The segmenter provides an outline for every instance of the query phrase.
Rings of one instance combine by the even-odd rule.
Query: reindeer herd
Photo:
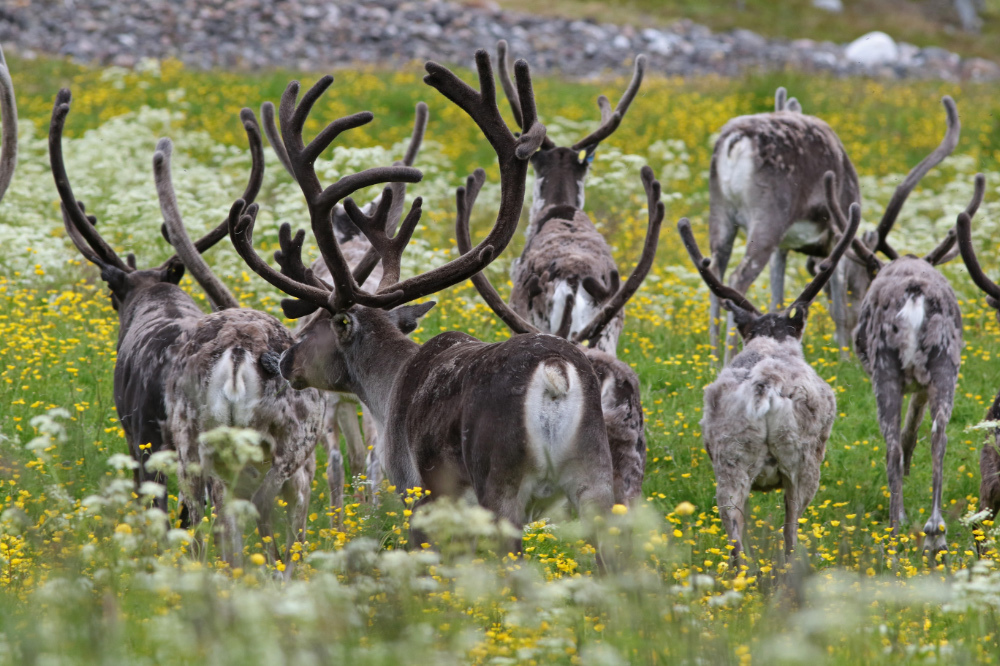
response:
[[[281,493],[289,506],[288,546],[304,537],[317,442],[325,446],[332,515],[338,520],[345,483],[338,433],[345,434],[350,472],[388,481],[401,492],[418,486],[431,491],[421,502],[447,496],[475,501],[517,527],[563,498],[580,514],[600,514],[640,500],[647,456],[639,377],[615,356],[626,304],[652,268],[664,214],[660,186],[648,165],[638,174],[647,198],[648,222],[641,257],[624,282],[607,243],[585,211],[585,181],[598,145],[616,130],[640,89],[647,62],[638,55],[631,83],[615,107],[602,95],[598,129],[567,148],[554,145],[538,117],[528,64],[518,59],[509,75],[506,42],[497,44],[498,79],[519,129],[508,128],[499,111],[493,65],[485,49],[475,53],[478,90],[438,63],[427,62],[425,82],[475,121],[499,162],[500,203],[490,232],[474,246],[469,222],[486,173],[478,168],[456,192],[455,235],[460,256],[423,273],[402,280],[401,257],[422,215],[422,200],[415,197],[404,216],[406,185],[423,177],[413,166],[427,126],[427,106],[418,103],[410,145],[402,161],[323,183],[313,165],[339,135],[374,120],[367,111],[334,120],[310,140],[302,135],[306,119],[334,79],[327,75],[300,96],[299,82],[290,82],[277,106],[262,105],[263,133],[304,196],[320,258],[308,267],[301,256],[306,232],[281,225],[275,268],[255,250],[253,240],[265,167],[262,131],[253,110],[240,111],[252,159],[247,185],[225,220],[196,242],[188,237],[172,187],[170,139],[161,139],[152,158],[165,238],[177,253],[158,267],[140,269],[133,253],[123,259],[98,232],[98,220],[76,199],[64,166],[61,134],[72,103],[68,89],[56,95],[49,133],[50,160],[68,238],[108,284],[120,325],[114,379],[114,401],[136,467],[135,482],[168,480],[145,466],[153,452],[176,450],[180,504],[192,524],[214,511],[218,551],[231,564],[242,560],[242,532],[224,503],[233,497],[253,502],[260,537],[270,537],[272,505]],[[961,253],[973,280],[1000,311],[1000,288],[980,269],[969,229],[986,187],[979,174],[973,198],[939,247],[923,258],[897,253],[886,239],[909,193],[926,173],[955,150],[961,129],[954,101],[943,98],[948,125],[942,143],[898,186],[875,231],[856,236],[862,217],[857,173],[834,131],[779,88],[774,112],[734,118],[721,129],[710,170],[709,257],[703,257],[687,218],[677,224],[681,240],[711,294],[710,335],[724,366],[704,393],[703,438],[716,475],[718,509],[739,563],[750,490],[783,489],[786,511],[784,538],[786,554],[796,545],[798,520],[814,497],[836,412],[835,393],[803,358],[801,342],[811,302],[826,288],[840,346],[852,345],[875,391],[879,425],[886,441],[891,526],[907,528],[902,491],[925,410],[932,416],[933,503],[923,542],[933,555],[947,548],[941,507],[946,436],[961,359],[962,325],[956,294],[936,267]],[[470,279],[484,301],[515,335],[492,345],[455,330],[419,345],[407,337],[435,302],[420,300]],[[201,255],[227,235],[246,265],[285,295],[283,313],[300,324],[292,331],[268,313],[242,308]],[[235,480],[216,464],[206,432],[219,426],[239,426],[261,434],[265,460],[245,467]],[[510,303],[504,301],[482,271],[508,247],[522,215],[529,165],[535,176],[524,251],[513,263]],[[18,147],[13,85],[0,51],[0,199],[13,177]],[[981,507],[1000,511],[1000,456],[992,441],[981,452]],[[783,309],[787,251],[805,252],[814,279]],[[763,314],[744,294],[769,261],[771,274],[771,308]],[[205,292],[214,311],[207,315],[178,284],[187,269]],[[743,228],[748,251],[727,282],[723,282],[737,231]],[[360,207],[350,195],[378,183],[387,185],[376,199]],[[273,540],[265,538],[272,561],[281,557]],[[356,403],[364,409],[364,440],[358,425]],[[987,416],[1000,420],[1000,394]],[[520,553],[520,538],[513,538],[508,551]],[[902,402],[912,393],[902,425]],[[735,353],[737,331],[744,345]]]

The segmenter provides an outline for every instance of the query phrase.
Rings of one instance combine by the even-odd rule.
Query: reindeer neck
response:
[[[138,290],[129,296],[119,307],[119,346],[132,328],[155,322],[173,321],[186,318],[199,318],[205,315],[187,292],[175,285],[168,283],[160,283]]]
[[[420,349],[420,345],[408,338],[397,330],[394,335],[380,338],[373,336],[365,337],[345,352],[345,357],[353,386],[350,388],[370,410],[381,428],[384,425],[393,386],[398,376]]]

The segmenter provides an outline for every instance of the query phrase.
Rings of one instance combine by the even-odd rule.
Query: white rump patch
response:
[[[900,357],[903,368],[908,368],[912,366],[919,345],[918,340],[918,334],[925,318],[924,295],[909,298],[898,313],[896,318],[901,320],[906,328],[906,336],[901,342]]]
[[[563,319],[565,307],[568,298],[572,297],[572,306],[570,336],[583,329],[596,315],[600,308],[582,286],[578,285],[575,290],[569,282],[562,280],[557,283],[552,297],[551,308],[548,319],[548,331],[553,334],[558,331]]]
[[[724,197],[731,202],[737,203],[749,201],[751,186],[755,172],[755,150],[753,142],[750,138],[739,134],[731,134],[725,141],[718,154],[717,168],[720,190]]]
[[[250,425],[259,402],[261,391],[261,382],[252,356],[244,350],[239,361],[234,361],[233,349],[227,349],[212,369],[209,377],[206,406],[214,425],[240,426],[245,427]]]
[[[563,361],[546,361],[537,366],[529,382],[525,397],[524,414],[527,439],[527,449],[538,467],[557,469],[573,446],[583,415],[583,393],[575,367]]]

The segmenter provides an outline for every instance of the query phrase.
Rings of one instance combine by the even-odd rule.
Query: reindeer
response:
[[[369,484],[373,489],[380,485],[383,475],[375,449],[377,442],[377,427],[366,407],[362,406],[364,438],[358,425],[357,412],[358,397],[347,394],[324,393],[327,417],[322,440],[327,457],[327,479],[332,508],[337,509],[333,498],[342,496],[344,483],[343,462],[339,442],[341,431],[347,445],[348,460],[352,474],[359,474],[366,469]],[[334,233],[345,257],[353,270],[363,258],[372,245],[351,221],[342,204],[337,204],[333,211]],[[280,162],[288,173],[294,176],[275,121],[275,110],[272,102],[265,102],[261,108],[264,131]],[[425,103],[419,101],[416,106],[413,132],[403,160],[395,162],[395,166],[412,166],[421,147],[428,119],[428,109]],[[394,234],[402,214],[406,183],[393,184],[394,203],[388,217],[387,233]],[[311,267],[316,277],[328,283],[331,277],[321,256],[313,262]],[[377,265],[362,286],[368,290],[376,288],[382,276],[381,266]],[[313,314],[299,320],[295,331],[300,331],[317,315]],[[291,244],[290,228],[282,227],[282,245]],[[369,215],[379,203],[381,197],[377,197],[362,209]],[[332,511],[331,522],[335,527],[342,518],[337,511]],[[304,236],[296,238],[301,244]]]
[[[607,352],[581,345],[600,382],[603,413],[614,470],[614,497],[616,503],[631,503],[641,496],[646,458],[646,442],[638,376],[628,365]],[[589,335],[585,339],[600,339],[602,328],[614,321],[627,301],[636,291],[651,268],[657,247],[660,226],[664,215],[664,207],[660,199],[660,184],[654,178],[653,171],[647,166],[640,171],[647,196],[649,219],[643,252],[634,271],[628,279],[583,328]],[[459,188],[456,194],[456,238],[459,251],[465,253],[472,248],[469,227],[472,209],[485,178],[485,172],[479,170],[468,178],[465,188]],[[537,334],[542,333],[518,314],[503,300],[483,273],[472,276],[472,282],[483,299],[500,319],[516,334]]]
[[[820,469],[836,412],[835,393],[804,359],[801,343],[810,304],[833,274],[860,224],[860,205],[851,204],[851,221],[829,255],[820,265],[815,277],[786,311],[763,314],[739,291],[723,284],[707,259],[702,256],[686,217],[678,222],[678,231],[694,265],[713,294],[733,316],[745,346],[705,389],[702,429],[706,449],[713,466],[717,484],[716,500],[721,519],[733,548],[730,561],[733,566],[740,564],[745,520],[749,514],[749,491],[782,488],[785,500],[784,547],[787,557],[796,546],[798,521],[819,488]]]
[[[318,391],[289,391],[277,368],[280,355],[295,342],[292,334],[273,315],[244,308],[213,273],[186,233],[173,188],[170,163],[172,144],[168,138],[159,140],[153,160],[156,188],[169,240],[192,275],[219,310],[201,317],[179,344],[165,383],[166,443],[178,452],[179,485],[188,502],[193,524],[198,525],[203,515],[206,488],[221,526],[219,542],[224,559],[234,565],[241,563],[242,539],[234,514],[225,511],[226,487],[237,499],[249,499],[257,512],[258,533],[264,540],[273,562],[278,557],[271,527],[271,511],[276,495],[283,490],[288,503],[289,525],[287,537],[286,560],[295,540],[304,540],[315,461],[314,453],[326,407]],[[223,476],[199,435],[219,426],[250,428],[262,434],[265,462],[244,468],[236,479]],[[260,134],[251,111],[242,111],[255,154],[262,152]],[[330,502],[341,509],[343,485]]]
[[[175,364],[178,345],[194,328],[204,313],[189,295],[178,285],[184,273],[184,265],[176,254],[156,268],[138,270],[133,253],[124,262],[97,231],[97,217],[87,214],[83,203],[76,200],[64,164],[62,148],[62,134],[71,103],[70,90],[62,89],[56,97],[49,132],[49,148],[51,168],[60,198],[65,230],[78,251],[101,271],[101,276],[110,289],[112,305],[119,314],[119,331],[114,378],[114,396],[117,413],[131,454],[139,465],[134,471],[136,486],[149,479],[166,486],[167,478],[162,473],[147,471],[145,465],[150,455],[164,448],[162,425],[166,418],[164,394],[167,372]],[[263,154],[260,142],[250,139],[252,168],[244,196],[253,201],[259,191],[263,176]],[[226,235],[229,223],[227,219],[194,244],[198,252],[206,251]],[[166,497],[158,499],[158,506],[166,511]],[[244,114],[243,120],[248,133],[253,131]]]
[[[872,282],[860,307],[859,321],[854,333],[855,352],[871,381],[876,398],[879,426],[886,443],[887,473],[890,496],[890,524],[895,534],[906,521],[902,490],[902,476],[908,475],[919,428],[928,402],[932,413],[931,446],[933,466],[931,515],[922,529],[927,538],[923,546],[934,555],[946,548],[946,528],[941,512],[944,458],[947,441],[946,428],[951,416],[963,345],[961,315],[956,297],[947,280],[934,267],[956,256],[954,228],[934,250],[922,258],[911,255],[900,256],[887,243],[885,236],[891,229],[891,225],[878,231],[877,246],[887,248],[893,259],[887,263],[880,260],[865,242],[855,238],[852,245],[855,260],[865,267]],[[835,195],[835,176],[831,173],[824,177],[827,201],[835,224],[843,226],[843,214]],[[971,218],[982,201],[984,185],[977,180],[977,190],[964,214]],[[896,207],[890,219],[894,220],[906,197],[894,196],[888,208]],[[912,392],[902,430],[900,424],[903,396]]]
[[[636,57],[632,80],[615,109],[603,94],[598,99],[602,123],[595,131],[569,147],[558,147],[547,137],[531,160],[535,176],[534,192],[530,211],[526,245],[511,269],[513,287],[510,298],[511,309],[538,330],[580,341],[580,333],[619,289],[620,279],[609,246],[584,211],[584,182],[599,144],[616,130],[636,95],[641,84],[646,64],[645,55]],[[624,312],[619,309],[611,323],[601,327],[601,335],[587,340],[590,346],[614,356],[624,320]],[[507,43],[501,39],[497,46],[500,80],[517,122],[521,124],[518,96],[507,71]]]
[[[997,448],[1000,443],[1000,429],[993,429],[991,440],[984,441],[980,454],[980,466],[981,480],[979,496],[979,508],[989,510],[995,521],[1000,514],[1000,453]],[[1000,287],[985,274],[976,256],[971,237],[971,215],[968,209],[959,214],[956,225],[958,246],[964,262],[974,283],[985,293],[987,303],[996,310],[1000,320]],[[986,420],[1000,421],[1000,392],[987,412]],[[977,193],[985,191],[985,177],[981,174],[976,174],[975,189]]]
[[[0,47],[0,124],[2,128],[0,132],[0,173],[0,200],[1,202],[11,182],[17,161],[18,135],[17,129],[18,119],[13,85],[3,52]]]
[[[487,237],[470,251],[423,274],[400,281],[400,259],[421,213],[421,200],[417,198],[392,239],[385,228],[393,192],[387,188],[373,214],[366,216],[350,198],[344,201],[345,209],[382,261],[384,275],[374,294],[358,286],[368,274],[350,269],[334,236],[330,218],[335,203],[367,182],[361,174],[347,175],[324,190],[312,166],[313,157],[342,131],[368,122],[371,114],[358,114],[335,121],[306,146],[302,138],[302,127],[315,100],[333,82],[331,77],[322,78],[296,106],[298,82],[288,85],[279,108],[283,144],[309,207],[313,234],[330,271],[333,287],[321,283],[299,258],[286,253],[281,273],[273,269],[253,250],[252,237],[257,207],[248,205],[229,231],[235,246],[250,268],[293,298],[282,302],[287,317],[302,316],[321,309],[327,312],[304,329],[299,342],[283,354],[279,369],[293,387],[353,392],[367,405],[378,423],[389,479],[400,491],[418,486],[431,490],[431,497],[474,495],[479,503],[520,528],[534,509],[564,494],[578,510],[609,510],[613,502],[612,467],[602,415],[599,383],[583,353],[569,342],[553,336],[525,335],[489,345],[456,330],[438,335],[421,346],[405,336],[434,304],[405,305],[476,275],[500,254],[514,234],[522,208],[528,160],[543,141],[545,128],[537,122],[528,64],[518,60],[515,68],[524,132],[515,138],[499,115],[489,55],[482,49],[476,55],[480,91],[472,89],[446,68],[429,61],[425,81],[455,103],[478,124],[499,158],[501,198],[497,220]],[[519,537],[509,545],[519,552]]]

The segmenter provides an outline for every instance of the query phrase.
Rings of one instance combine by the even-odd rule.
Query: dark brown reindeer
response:
[[[400,282],[400,258],[420,216],[420,198],[416,199],[394,238],[384,231],[393,194],[388,187],[372,216],[366,215],[348,198],[344,208],[371,243],[383,265],[383,277],[375,293],[359,287],[367,273],[349,268],[333,233],[330,217],[335,203],[360,185],[352,174],[323,189],[311,163],[315,143],[328,144],[340,131],[366,122],[370,115],[357,115],[334,122],[306,147],[301,131],[312,104],[333,80],[328,77],[316,84],[296,107],[298,83],[288,86],[280,106],[282,142],[310,208],[313,234],[332,275],[333,289],[323,284],[297,258],[286,254],[280,274],[258,256],[251,245],[256,206],[249,206],[230,234],[239,252],[254,271],[297,300],[282,301],[287,316],[303,316],[321,308],[328,314],[313,321],[296,345],[282,356],[281,371],[293,386],[355,393],[371,410],[380,428],[389,480],[401,491],[418,486],[432,490],[431,498],[473,494],[481,504],[520,528],[535,507],[563,494],[579,509],[609,510],[613,502],[611,461],[601,412],[600,387],[587,359],[574,345],[553,336],[526,335],[489,345],[457,331],[440,334],[421,346],[404,335],[433,304],[405,305],[476,275],[500,254],[515,232],[522,206],[528,160],[544,139],[544,126],[537,124],[528,66],[521,60],[514,66],[525,132],[516,138],[504,123],[497,107],[492,68],[486,51],[476,52],[480,91],[476,91],[438,63],[428,63],[425,81],[465,111],[479,126],[497,154],[501,179],[501,198],[495,226],[481,243],[451,262]],[[519,538],[510,548],[520,549]]]
[[[691,259],[709,289],[733,316],[745,347],[724,367],[715,381],[705,388],[702,429],[705,447],[713,465],[717,486],[716,501],[724,527],[732,544],[731,563],[737,566],[744,551],[743,538],[750,490],[766,491],[781,487],[785,499],[784,546],[787,557],[797,544],[798,521],[819,488],[821,466],[836,413],[836,402],[833,390],[804,359],[801,342],[810,305],[831,277],[856,232],[860,222],[860,205],[852,204],[850,222],[829,255],[818,267],[817,274],[787,310],[763,314],[739,291],[723,284],[699,249],[686,217],[678,223],[678,230]]]
[[[837,136],[823,120],[800,113],[790,102],[782,106],[784,90],[778,89],[775,112],[744,116],[731,120],[723,127],[714,149],[710,173],[710,247],[714,271],[723,281],[738,229],[746,230],[747,252],[727,282],[732,287],[744,294],[770,259],[771,309],[779,308],[784,298],[784,273],[789,249],[809,255],[812,260],[828,255],[835,235],[826,209],[823,178],[828,170],[836,175],[838,201],[843,209],[860,200],[857,174]],[[863,269],[853,262],[841,262],[829,283],[832,317],[835,323],[837,345],[846,347],[857,320],[858,308],[870,281]],[[884,230],[891,227],[903,202],[925,173],[949,155],[957,144],[960,126],[955,104],[949,96],[944,98],[948,129],[939,147],[909,174],[896,191],[879,224],[877,233],[866,237],[868,243],[885,236]],[[710,308],[710,337],[713,348],[718,349],[719,301],[713,295]],[[728,359],[734,341],[729,321],[726,326],[724,359]],[[894,259],[886,244],[870,245]]]
[[[155,268],[138,270],[132,253],[124,262],[96,230],[96,217],[87,214],[82,203],[76,200],[64,165],[62,149],[62,135],[71,100],[70,90],[62,89],[56,97],[49,133],[49,147],[51,167],[61,202],[65,230],[80,253],[101,270],[101,277],[110,287],[112,303],[119,315],[118,351],[114,374],[114,397],[117,412],[132,456],[140,465],[135,471],[136,485],[148,479],[166,485],[164,474],[148,472],[144,466],[150,455],[164,448],[162,425],[166,417],[164,397],[166,374],[175,362],[178,342],[192,331],[204,313],[187,293],[177,286],[183,276],[185,266],[176,255]],[[263,178],[263,156],[260,141],[251,141],[252,170],[244,195],[251,200],[257,196]],[[203,252],[225,237],[228,227],[227,219],[194,244],[198,252]],[[157,502],[162,509],[166,510],[166,497]]]
[[[600,382],[603,413],[614,472],[614,497],[616,503],[630,503],[641,497],[646,458],[646,441],[638,375],[627,364],[602,350],[581,346]],[[582,329],[591,332],[589,339],[600,337],[601,328],[611,323],[638,288],[652,266],[664,213],[659,184],[650,168],[644,167],[641,173],[646,194],[649,218],[643,252],[635,269],[628,279]],[[465,253],[472,247],[469,227],[472,209],[485,179],[485,172],[478,170],[456,194],[456,238],[459,251]],[[471,278],[476,289],[495,314],[516,334],[537,334],[542,333],[518,314],[503,300],[483,273],[478,273]]]
[[[224,559],[238,565],[242,558],[242,536],[233,512],[225,510],[227,496],[251,501],[257,513],[257,528],[273,560],[278,557],[271,527],[271,513],[276,496],[282,491],[288,504],[287,556],[295,540],[304,540],[315,463],[314,452],[324,415],[324,403],[318,391],[289,391],[277,368],[280,355],[295,342],[292,333],[270,314],[244,308],[213,273],[186,233],[173,188],[170,162],[173,145],[169,139],[160,139],[153,160],[154,174],[167,236],[186,267],[209,296],[218,311],[202,316],[177,344],[174,360],[167,372],[165,396],[166,414],[164,429],[165,444],[178,452],[178,479],[194,525],[199,524],[204,513],[206,491],[219,521],[218,539]],[[219,426],[253,429],[260,434],[265,461],[247,466],[234,478],[216,468],[216,457],[198,437]],[[244,120],[254,155],[261,152],[260,136],[253,113],[244,108]],[[337,507],[342,506],[343,486],[331,500]],[[290,560],[286,572],[291,575]]]
[[[2,124],[2,134],[0,134],[0,201],[2,201],[12,179],[17,161],[18,135],[17,127],[18,121],[13,84],[1,47],[0,49],[0,124]]]
[[[327,458],[327,479],[332,508],[336,509],[341,504],[334,505],[334,498],[342,497],[345,478],[339,440],[342,432],[346,443],[348,462],[353,475],[366,473],[368,482],[373,489],[378,487],[383,477],[383,471],[375,448],[378,444],[377,427],[367,408],[362,405],[364,433],[359,429],[357,414],[358,397],[347,394],[323,392],[327,404],[325,425],[322,440]],[[352,222],[343,205],[338,203],[333,210],[334,233],[346,260],[353,270],[362,260],[371,248],[370,242]],[[279,160],[289,174],[295,177],[276,124],[274,104],[266,101],[261,108],[264,131]],[[395,162],[395,166],[412,166],[421,147],[428,119],[428,109],[425,103],[419,101],[416,106],[413,131],[403,159]],[[387,233],[394,234],[402,215],[407,183],[396,183],[391,186],[393,193],[393,205],[387,220]],[[315,277],[329,284],[330,274],[323,258],[319,257],[310,265]],[[382,269],[379,263],[361,286],[369,290],[375,289],[382,278]],[[298,320],[295,330],[300,331],[319,314],[315,313]],[[370,215],[380,202],[381,195],[361,209]],[[291,242],[290,227],[281,228],[283,246]],[[330,521],[336,526],[342,517],[335,509]],[[301,244],[304,236],[296,238]]]
[[[866,242],[856,238],[852,245],[853,259],[865,267],[872,282],[860,307],[859,321],[854,333],[855,352],[871,381],[876,398],[880,430],[886,441],[887,473],[890,496],[890,523],[895,533],[906,521],[902,490],[903,475],[908,475],[919,428],[928,404],[932,415],[931,450],[933,469],[931,514],[923,529],[926,539],[923,546],[935,555],[946,548],[946,528],[941,512],[945,450],[947,442],[946,428],[951,416],[963,345],[961,315],[955,294],[947,280],[934,267],[955,256],[956,233],[952,229],[934,251],[921,258],[911,255],[900,256],[887,244],[885,236],[891,229],[891,223],[878,232],[877,246],[887,248],[892,260],[886,263],[879,259]],[[843,224],[843,214],[835,195],[834,175],[825,176],[828,203],[834,222],[839,226]],[[972,218],[982,200],[984,184],[977,180],[976,191],[964,214]],[[889,219],[893,220],[906,198],[894,196],[888,208],[897,207]],[[912,394],[901,430],[900,425],[903,398],[906,393]]]
[[[997,448],[1000,443],[1000,429],[993,429],[990,440],[984,441],[980,454],[980,469],[981,479],[979,495],[979,506],[981,510],[989,510],[994,521],[1000,516],[1000,453]],[[973,281],[986,295],[986,302],[996,310],[1000,320],[1000,287],[986,275],[977,259],[971,236],[971,216],[966,210],[957,217],[957,240],[963,260]],[[1000,421],[1000,392],[985,415],[987,420]],[[985,177],[979,173],[976,177],[976,191],[985,190]]]
[[[513,287],[509,301],[513,310],[536,329],[578,342],[586,340],[590,347],[615,355],[625,313],[620,308],[611,323],[601,327],[600,336],[583,337],[584,329],[619,289],[620,277],[608,244],[583,210],[585,180],[598,145],[617,129],[640,87],[646,64],[645,55],[636,57],[633,78],[614,110],[604,94],[597,98],[602,120],[598,129],[569,147],[558,147],[547,137],[531,159],[535,180],[526,245],[511,269]],[[517,122],[521,124],[518,96],[507,71],[507,43],[501,40],[497,46],[500,80]]]

